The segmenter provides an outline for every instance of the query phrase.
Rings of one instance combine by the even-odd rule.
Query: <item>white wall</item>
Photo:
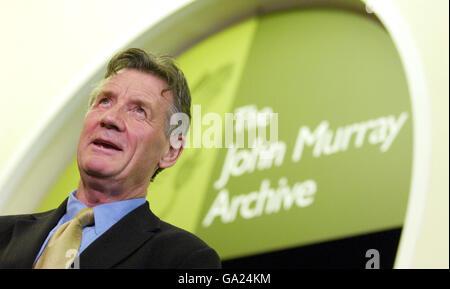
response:
[[[14,1],[0,0],[0,29],[1,45],[0,62],[3,66],[0,70],[0,118],[2,125],[0,132],[1,145],[0,156],[0,170],[5,168],[18,148],[37,127],[71,93],[70,89],[78,84],[85,78],[108,57],[113,54],[134,36],[176,9],[191,1],[181,0],[160,1],[154,0],[135,0],[119,1],[97,0],[93,1],[85,0],[20,0]]]
[[[422,226],[417,244],[416,253],[413,260],[413,266],[417,268],[449,268],[449,0],[394,0],[395,4],[409,25],[423,62],[431,100],[432,142],[432,153],[430,183]]]
[[[8,1],[0,0],[0,27],[1,45],[0,62],[2,66],[0,73],[0,140],[0,172],[4,172],[15,159],[16,153],[62,103],[72,90],[93,72],[105,58],[110,56],[140,32],[166,15],[189,2],[185,0],[173,0],[167,1],[145,0],[112,1],[104,0],[43,0],[39,1],[27,0]],[[413,260],[413,268],[449,268],[449,262],[449,164],[448,159],[449,83],[448,79],[449,63],[448,0],[392,0],[410,27],[423,61],[429,88],[432,118],[432,157],[430,187],[420,233]]]

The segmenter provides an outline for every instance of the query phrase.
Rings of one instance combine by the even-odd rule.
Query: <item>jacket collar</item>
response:
[[[160,228],[160,219],[150,211],[148,201],[125,216],[85,249],[80,256],[80,268],[110,268],[128,256],[156,233]],[[13,229],[12,236],[6,249],[0,257],[0,268],[32,268],[35,259],[42,245],[49,233],[57,224],[60,219],[66,212],[67,199],[56,209],[48,212],[23,216],[16,224]]]
[[[129,213],[125,216],[91,244],[80,254],[80,268],[110,268],[126,258],[139,247],[153,236],[156,232],[160,230],[160,219],[153,214],[149,208],[149,202],[145,203]]]
[[[18,220],[15,225],[8,245],[0,259],[1,268],[31,268],[38,253],[49,232],[55,227],[59,220],[64,214],[66,210],[67,198],[57,209],[42,213],[27,215],[25,215]]]

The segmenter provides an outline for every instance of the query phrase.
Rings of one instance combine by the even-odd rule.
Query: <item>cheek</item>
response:
[[[84,146],[83,147],[89,144],[90,142],[90,137],[95,128],[96,124],[95,126],[96,123],[92,115],[88,115],[85,119],[82,130],[80,135],[79,144],[79,149],[81,149],[80,146]]]
[[[150,166],[154,167],[163,155],[166,145],[165,138],[158,135],[143,136],[139,139],[140,153],[140,158],[146,162]]]

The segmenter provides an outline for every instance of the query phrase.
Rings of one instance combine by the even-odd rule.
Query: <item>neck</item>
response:
[[[90,207],[94,207],[98,205],[136,198],[141,198],[146,197],[147,191],[147,186],[138,186],[126,189],[119,185],[112,185],[110,184],[106,185],[101,182],[89,182],[80,180],[76,194],[76,198],[87,206]]]

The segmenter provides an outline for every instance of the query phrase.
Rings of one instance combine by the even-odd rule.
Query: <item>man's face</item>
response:
[[[155,76],[133,69],[124,69],[106,81],[86,117],[78,146],[77,157],[81,178],[86,177],[123,182],[132,187],[148,183],[158,163],[167,151],[169,147],[168,140],[165,135],[166,116],[173,99],[170,92],[161,95],[161,91],[168,86],[166,82]]]

